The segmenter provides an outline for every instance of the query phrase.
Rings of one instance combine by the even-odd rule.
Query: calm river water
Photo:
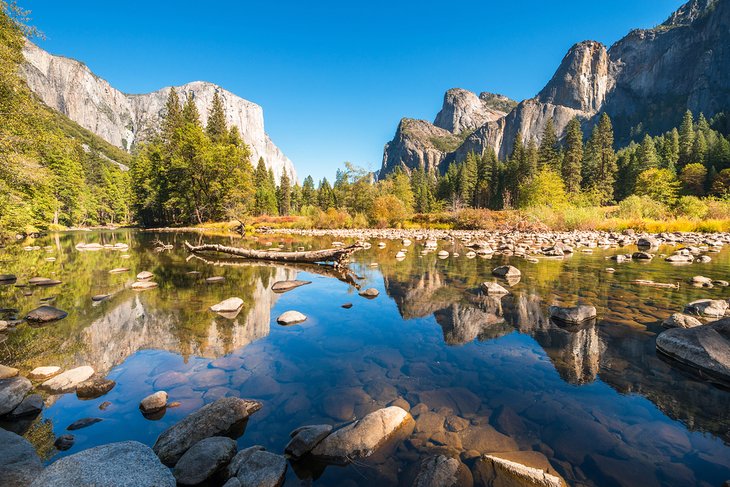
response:
[[[696,274],[728,280],[730,249],[712,255],[712,263],[674,266],[662,260],[618,264],[605,259],[610,254],[632,252],[635,248],[609,249],[532,263],[518,257],[466,258],[463,249],[441,241],[439,247],[462,255],[441,260],[415,241],[403,262],[393,258],[402,245],[398,240],[354,254],[351,267],[363,288],[376,287],[381,295],[372,301],[359,296],[354,286],[311,269],[262,264],[209,263],[187,255],[182,241],[224,242],[239,246],[328,248],[333,239],[265,236],[249,242],[179,233],[156,234],[122,230],[60,234],[0,249],[0,273],[16,273],[20,284],[37,275],[61,280],[63,284],[43,289],[0,285],[0,306],[7,317],[22,316],[49,297],[54,305],[70,313],[66,319],[39,328],[24,324],[0,337],[0,363],[20,368],[23,375],[35,367],[91,365],[98,373],[116,381],[116,388],[96,400],[79,400],[74,393],[47,399],[50,404],[36,420],[1,425],[25,434],[48,461],[100,444],[133,439],[152,445],[161,431],[201,406],[225,395],[262,400],[264,407],[250,419],[238,447],[260,444],[281,454],[292,430],[304,424],[341,424],[402,398],[412,407],[420,403],[443,416],[460,416],[475,433],[468,442],[422,422],[411,437],[392,452],[354,465],[311,472],[301,467],[288,469],[286,485],[299,485],[302,477],[315,476],[315,485],[398,485],[407,481],[424,452],[489,448],[486,438],[496,438],[516,449],[541,451],[570,485],[720,485],[730,478],[730,394],[662,360],[654,350],[662,320],[695,298],[730,298],[728,288],[696,289],[683,282]],[[546,316],[549,304],[571,305],[580,302],[598,307],[598,323],[572,329],[556,326]],[[508,262],[522,270],[522,279],[503,299],[481,297],[478,284],[491,278],[491,268]],[[181,404],[155,419],[144,418],[138,408],[139,400],[159,389]],[[75,432],[76,444],[66,452],[55,451],[53,442],[74,420],[95,416],[104,420]],[[246,303],[236,319],[219,318],[207,308],[234,295]],[[142,293],[129,289],[138,271],[151,270],[159,287]],[[309,317],[303,324],[283,328],[275,319],[286,310],[298,310]],[[287,279],[309,280],[313,283],[279,295],[269,289],[274,282]],[[654,289],[631,284],[635,278],[682,283],[680,289]],[[76,244],[129,244],[129,250],[78,251]],[[174,245],[172,250],[155,252],[155,240]],[[209,285],[204,278],[224,275],[225,282]],[[94,304],[92,295],[111,294],[108,300]],[[128,266],[129,272],[109,274],[110,269]],[[23,250],[29,243],[41,249]]]

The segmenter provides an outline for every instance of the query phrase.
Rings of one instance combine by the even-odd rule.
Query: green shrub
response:
[[[693,219],[703,219],[708,214],[709,208],[705,201],[695,196],[683,196],[678,201],[675,208],[675,212],[676,216],[681,216]]]
[[[619,218],[640,220],[641,219],[666,219],[668,212],[666,206],[659,202],[653,200],[647,196],[642,196],[632,195],[620,202],[617,214]]]

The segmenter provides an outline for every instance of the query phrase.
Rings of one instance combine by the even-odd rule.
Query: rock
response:
[[[262,451],[266,449],[260,445],[255,445],[237,452],[226,467],[224,477],[229,478],[234,478],[238,472],[240,468],[250,457],[253,453],[257,451]]]
[[[695,276],[690,279],[690,283],[698,287],[706,287],[710,288],[713,287],[713,283],[712,279],[702,276]]]
[[[224,313],[235,312],[239,310],[243,305],[244,303],[242,299],[237,297],[233,297],[225,300],[217,304],[210,307],[210,310],[214,312]]]
[[[43,380],[47,379],[56,375],[61,371],[60,367],[56,366],[43,366],[41,367],[37,367],[31,371],[28,377],[32,380]]]
[[[676,254],[671,255],[664,259],[668,262],[679,263],[689,263],[693,262],[693,258],[691,255],[687,255],[675,253]]]
[[[485,294],[490,295],[494,295],[496,296],[509,294],[510,292],[498,283],[494,282],[483,282],[481,285],[481,289]]]
[[[75,421],[66,428],[69,431],[73,431],[85,428],[92,425],[104,420],[100,418],[86,417],[88,418],[83,418]]]
[[[351,309],[353,305],[352,303],[346,303],[341,305],[341,307],[345,309]]]
[[[11,284],[17,281],[17,277],[15,275],[9,274],[0,274],[0,284]]]
[[[25,319],[32,323],[47,323],[63,319],[69,314],[66,312],[51,306],[43,305],[31,311],[26,315]]]
[[[655,238],[650,236],[645,236],[647,237],[642,237],[637,240],[637,246],[640,248],[647,248],[651,249],[658,248],[660,244],[659,240]]]
[[[149,447],[135,441],[126,441],[94,447],[69,456],[58,459],[37,476],[31,487],[103,486],[126,487],[152,486],[157,487],[175,487],[175,480],[171,472],[161,464]]]
[[[521,272],[516,268],[510,265],[501,266],[496,268],[492,270],[492,274],[495,276],[509,279],[510,278],[516,278],[521,276]]]
[[[656,340],[656,347],[658,351],[696,370],[716,381],[725,384],[730,384],[730,318],[724,318],[705,325],[688,328],[675,328],[667,330],[659,334]]]
[[[696,315],[701,315],[718,318],[723,316],[728,308],[728,302],[723,300],[701,299],[689,303],[684,309],[685,313],[688,313]]]
[[[30,381],[23,377],[19,376],[5,379],[0,379],[0,416],[4,415],[12,411],[21,404],[26,394],[32,389],[32,385]]]
[[[223,276],[212,276],[214,277],[209,277],[205,279],[206,282],[210,284],[219,283],[221,283],[225,281],[225,277]]]
[[[76,388],[76,393],[79,398],[84,399],[91,399],[100,397],[110,391],[115,387],[116,383],[115,381],[99,377],[93,377],[78,384]]]
[[[9,487],[14,486],[26,486],[35,480],[38,475],[43,469],[41,461],[34,448],[28,440],[16,434],[1,428],[0,429],[0,469],[0,485]]]
[[[43,382],[40,387],[52,393],[57,394],[69,392],[73,391],[77,386],[77,385],[93,376],[94,372],[93,368],[89,366],[81,366],[64,372]]]
[[[373,288],[369,288],[365,290],[360,292],[359,295],[366,298],[370,299],[374,299],[375,298],[379,295],[379,291],[377,289]]]
[[[204,406],[199,410],[189,415],[181,421],[165,430],[158,438],[153,447],[154,451],[165,465],[174,466],[182,455],[193,445],[202,439],[214,436],[228,436],[235,432],[237,426],[262,407],[260,402],[232,397],[226,397]]]
[[[104,401],[98,406],[99,410],[106,410],[112,403],[109,401]]]
[[[662,326],[666,328],[690,328],[703,325],[702,322],[691,316],[685,314],[679,313],[675,313],[662,321]]]
[[[377,410],[354,422],[332,433],[322,440],[312,451],[312,455],[326,461],[336,463],[347,463],[353,460],[370,456],[380,446],[387,440],[399,429],[408,425],[413,426],[414,422],[410,414],[396,405]]]
[[[235,440],[225,437],[215,436],[200,440],[185,452],[174,467],[173,474],[179,485],[197,485],[212,477],[215,473],[228,464],[236,453],[237,447]]]
[[[451,458],[444,455],[438,455],[426,458],[421,463],[419,472],[413,483],[413,487],[468,487],[474,484],[471,473],[467,467],[457,458]]]
[[[141,291],[157,288],[158,286],[159,285],[155,282],[151,281],[137,281],[131,285],[131,289]]]
[[[158,391],[144,398],[140,403],[139,408],[143,414],[151,414],[159,411],[163,409],[167,406],[168,394],[164,391]]]
[[[445,250],[442,250],[438,252],[437,255],[439,258],[448,258],[450,254],[449,253],[449,252]]]
[[[295,458],[301,457],[312,450],[316,446],[332,431],[332,425],[313,425],[311,426],[303,426],[291,432],[290,436],[292,438],[285,448],[285,452]]]
[[[11,378],[17,376],[19,372],[17,368],[10,367],[0,364],[0,379],[4,379]]]
[[[93,302],[100,302],[105,300],[109,298],[111,296],[108,294],[98,294],[100,295],[95,295],[91,298]]]
[[[597,314],[596,307],[589,305],[581,305],[573,307],[567,307],[551,306],[549,309],[549,313],[551,318],[568,323],[581,323],[596,318]]]
[[[137,274],[136,278],[140,281],[147,281],[153,278],[154,276],[155,275],[151,272],[147,271],[141,271],[141,272]]]
[[[21,402],[10,414],[10,418],[17,418],[37,415],[44,409],[44,402],[42,396],[39,394],[32,394],[25,397]]]
[[[286,280],[284,281],[278,281],[273,284],[271,288],[273,292],[278,293],[283,293],[289,291],[298,287],[306,285],[311,284],[311,281],[295,280]]]
[[[236,476],[242,486],[271,487],[278,487],[282,485],[287,468],[287,460],[282,456],[259,449],[252,452],[244,458],[239,467]]]
[[[277,318],[277,323],[285,326],[300,323],[306,321],[307,317],[303,314],[297,311],[291,310],[285,312]]]
[[[56,438],[54,442],[54,447],[60,451],[65,451],[71,448],[75,443],[75,437],[70,434],[65,434]]]
[[[128,272],[130,269],[125,267],[121,267],[119,268],[115,268],[108,271],[111,274],[115,274]]]
[[[28,284],[41,287],[48,287],[57,285],[62,283],[61,281],[43,277],[36,277],[29,279]]]
[[[557,473],[543,454],[536,451],[514,451],[516,452],[494,453],[485,455],[475,462],[475,483],[481,485],[510,486],[561,487],[566,487],[567,485],[563,478]]]

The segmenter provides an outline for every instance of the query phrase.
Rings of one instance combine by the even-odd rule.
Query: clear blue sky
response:
[[[552,75],[567,50],[575,43],[589,38],[610,45],[633,28],[648,28],[664,21],[684,0],[521,0],[505,1],[490,0],[453,2],[380,0],[362,1],[179,1],[19,0],[22,6],[31,9],[33,22],[47,37],[38,43],[50,52],[79,59],[117,88],[128,93],[142,93],[195,80],[208,80],[264,107],[266,131],[295,164],[301,181],[306,174],[330,178],[345,160],[373,170],[380,168],[383,145],[391,139],[401,116],[433,120],[440,107],[444,91],[452,87],[501,93],[518,100],[534,96]]]

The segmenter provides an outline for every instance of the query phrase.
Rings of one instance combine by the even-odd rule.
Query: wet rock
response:
[[[637,240],[637,246],[640,248],[647,248],[651,249],[654,248],[658,248],[660,244],[659,240],[655,238],[650,236],[645,236],[647,237],[642,237]]]
[[[699,257],[695,260],[699,263],[708,263],[712,261],[711,257],[706,255],[703,255]]]
[[[379,291],[377,289],[373,288],[369,288],[365,290],[360,292],[359,295],[366,298],[370,299],[374,299],[375,298],[379,295]]]
[[[277,323],[285,326],[300,323],[306,321],[307,317],[303,314],[297,311],[291,310],[285,312],[277,318]]]
[[[210,366],[216,368],[227,371],[235,371],[240,369],[244,367],[245,361],[239,357],[231,356],[225,356],[217,359],[211,362]]]
[[[44,409],[44,402],[42,396],[39,394],[32,394],[25,397],[17,407],[9,414],[12,419],[24,417],[37,415]]]
[[[313,425],[301,427],[291,432],[290,436],[292,438],[285,448],[285,452],[295,458],[299,458],[309,452],[321,442],[332,430],[332,425]]]
[[[30,484],[44,468],[34,448],[28,440],[16,434],[1,428],[0,429],[0,469],[0,485],[5,486],[25,486]]]
[[[71,448],[75,443],[75,437],[70,434],[65,434],[65,435],[58,436],[54,442],[54,447],[60,451],[65,451]]]
[[[662,326],[666,328],[691,328],[702,325],[702,322],[691,316],[685,314],[679,313],[675,313],[662,321]]]
[[[240,468],[250,457],[253,453],[257,451],[262,451],[266,449],[260,445],[255,445],[240,451],[231,459],[229,463],[226,467],[224,477],[229,478],[234,478],[238,472]]]
[[[15,275],[9,274],[0,274],[0,284],[11,284],[17,281],[17,277]]]
[[[225,281],[225,277],[223,276],[214,276],[205,279],[206,283],[213,284],[217,283],[221,283]]]
[[[262,449],[257,449],[241,459],[240,465],[237,471],[236,476],[242,486],[273,487],[278,487],[282,485],[287,468],[287,461],[283,456],[268,452]]]
[[[102,421],[104,421],[100,418],[86,417],[88,418],[83,418],[75,421],[66,428],[69,431],[73,431],[85,428],[92,425]]]
[[[91,448],[69,456],[61,458],[41,472],[31,486],[36,487],[99,486],[133,487],[141,486],[174,487],[176,483],[171,471],[162,465],[148,446],[135,441],[124,441],[126,442],[113,443]]]
[[[676,253],[665,258],[665,261],[673,263],[690,263],[694,261],[692,255],[686,254]]]
[[[289,291],[298,287],[306,285],[311,284],[311,281],[295,280],[287,280],[285,281],[278,281],[273,284],[271,288],[273,292],[278,293],[283,293]]]
[[[91,298],[93,302],[100,302],[105,300],[109,298],[111,296],[108,294],[97,294],[99,295],[95,295]]]
[[[55,394],[70,392],[74,390],[78,385],[91,377],[94,373],[94,369],[89,366],[83,366],[68,370],[52,378],[47,380],[41,384],[41,388]]]
[[[51,306],[44,305],[33,310],[28,313],[25,318],[28,322],[35,323],[47,323],[60,320],[66,318],[69,313]]]
[[[115,388],[116,382],[112,380],[99,377],[95,377],[79,383],[76,388],[76,393],[79,398],[84,399],[91,399],[100,397]]]
[[[228,436],[235,431],[237,426],[262,407],[260,402],[232,397],[226,397],[218,400],[189,415],[181,421],[165,430],[158,438],[153,447],[154,451],[165,465],[174,466],[182,455],[193,445],[202,439],[214,436]]]
[[[353,304],[351,303],[346,303],[340,306],[345,309],[349,309],[352,308]]]
[[[56,375],[61,371],[60,367],[56,366],[43,366],[41,367],[37,367],[31,371],[28,377],[32,380],[43,380],[47,379]]]
[[[551,318],[568,323],[581,323],[596,318],[597,314],[596,307],[589,305],[581,305],[573,307],[567,307],[551,306],[549,309],[549,313]]]
[[[459,432],[458,434],[461,440],[462,445],[464,450],[475,450],[483,453],[512,451],[519,450],[515,440],[499,432],[491,426],[487,424],[485,425],[473,425]]]
[[[155,389],[170,389],[182,385],[186,384],[188,381],[188,376],[182,373],[175,371],[167,371],[162,374],[155,379],[154,384]]]
[[[140,281],[147,281],[153,278],[154,276],[155,275],[151,272],[147,271],[141,271],[141,272],[137,274],[136,278]]]
[[[141,291],[152,289],[158,287],[158,283],[151,281],[137,281],[131,285],[131,289]]]
[[[557,473],[543,454],[535,451],[517,451],[513,452],[497,453],[485,455],[476,462],[474,467],[475,475],[474,481],[479,485],[500,486],[516,486],[565,487],[567,485],[562,477]]]
[[[684,309],[685,313],[697,315],[701,315],[718,318],[724,316],[724,315],[728,308],[728,302],[724,300],[701,299],[689,303]]]
[[[99,410],[106,410],[112,403],[109,401],[104,401],[98,406]]]
[[[58,285],[62,283],[61,281],[43,277],[36,277],[29,279],[28,284],[41,287],[48,287]]]
[[[725,318],[708,324],[687,329],[681,328],[670,329],[663,332],[656,338],[656,347],[658,351],[672,358],[701,372],[716,381],[726,384],[730,384],[730,318]]]
[[[363,458],[371,455],[400,428],[412,427],[414,422],[410,414],[399,407],[393,406],[375,411],[356,421],[330,434],[311,451],[313,455],[325,461],[336,463],[347,463],[358,458]]]
[[[695,276],[690,279],[690,283],[695,286],[698,287],[706,287],[711,288],[713,287],[713,283],[712,279],[702,276]]]
[[[4,379],[11,378],[17,376],[19,372],[17,368],[10,367],[0,364],[0,379]]]
[[[32,388],[31,382],[25,378],[21,376],[4,379],[0,379],[0,416],[8,413],[12,411],[21,404],[25,396]]]
[[[499,284],[495,282],[483,282],[481,285],[481,289],[485,294],[490,295],[505,295],[510,293],[509,291]]]
[[[221,313],[229,313],[238,311],[242,307],[244,303],[242,299],[237,297],[233,297],[225,300],[217,304],[210,307],[210,311]]]
[[[634,252],[632,255],[632,259],[637,260],[652,260],[654,256],[654,255],[647,252],[640,251],[638,252]]]
[[[225,487],[242,487],[240,482],[237,477],[232,477],[222,486]]]
[[[165,408],[167,404],[168,396],[167,392],[163,391],[158,391],[144,398],[140,403],[139,408],[143,414],[151,414],[159,411]]]
[[[111,274],[115,274],[128,272],[130,269],[125,267],[121,267],[119,268],[115,268],[108,271]]]
[[[424,459],[421,463],[419,472],[413,484],[413,487],[468,487],[474,484],[471,472],[459,459],[448,457],[444,455],[438,455]]]
[[[174,467],[173,474],[179,485],[197,485],[212,477],[217,472],[229,463],[235,454],[237,449],[236,442],[231,438],[215,436],[200,440],[185,452]]]
[[[520,270],[510,265],[506,265],[504,266],[500,266],[492,270],[492,274],[495,276],[505,278],[507,279],[512,278],[517,278],[521,276]]]

